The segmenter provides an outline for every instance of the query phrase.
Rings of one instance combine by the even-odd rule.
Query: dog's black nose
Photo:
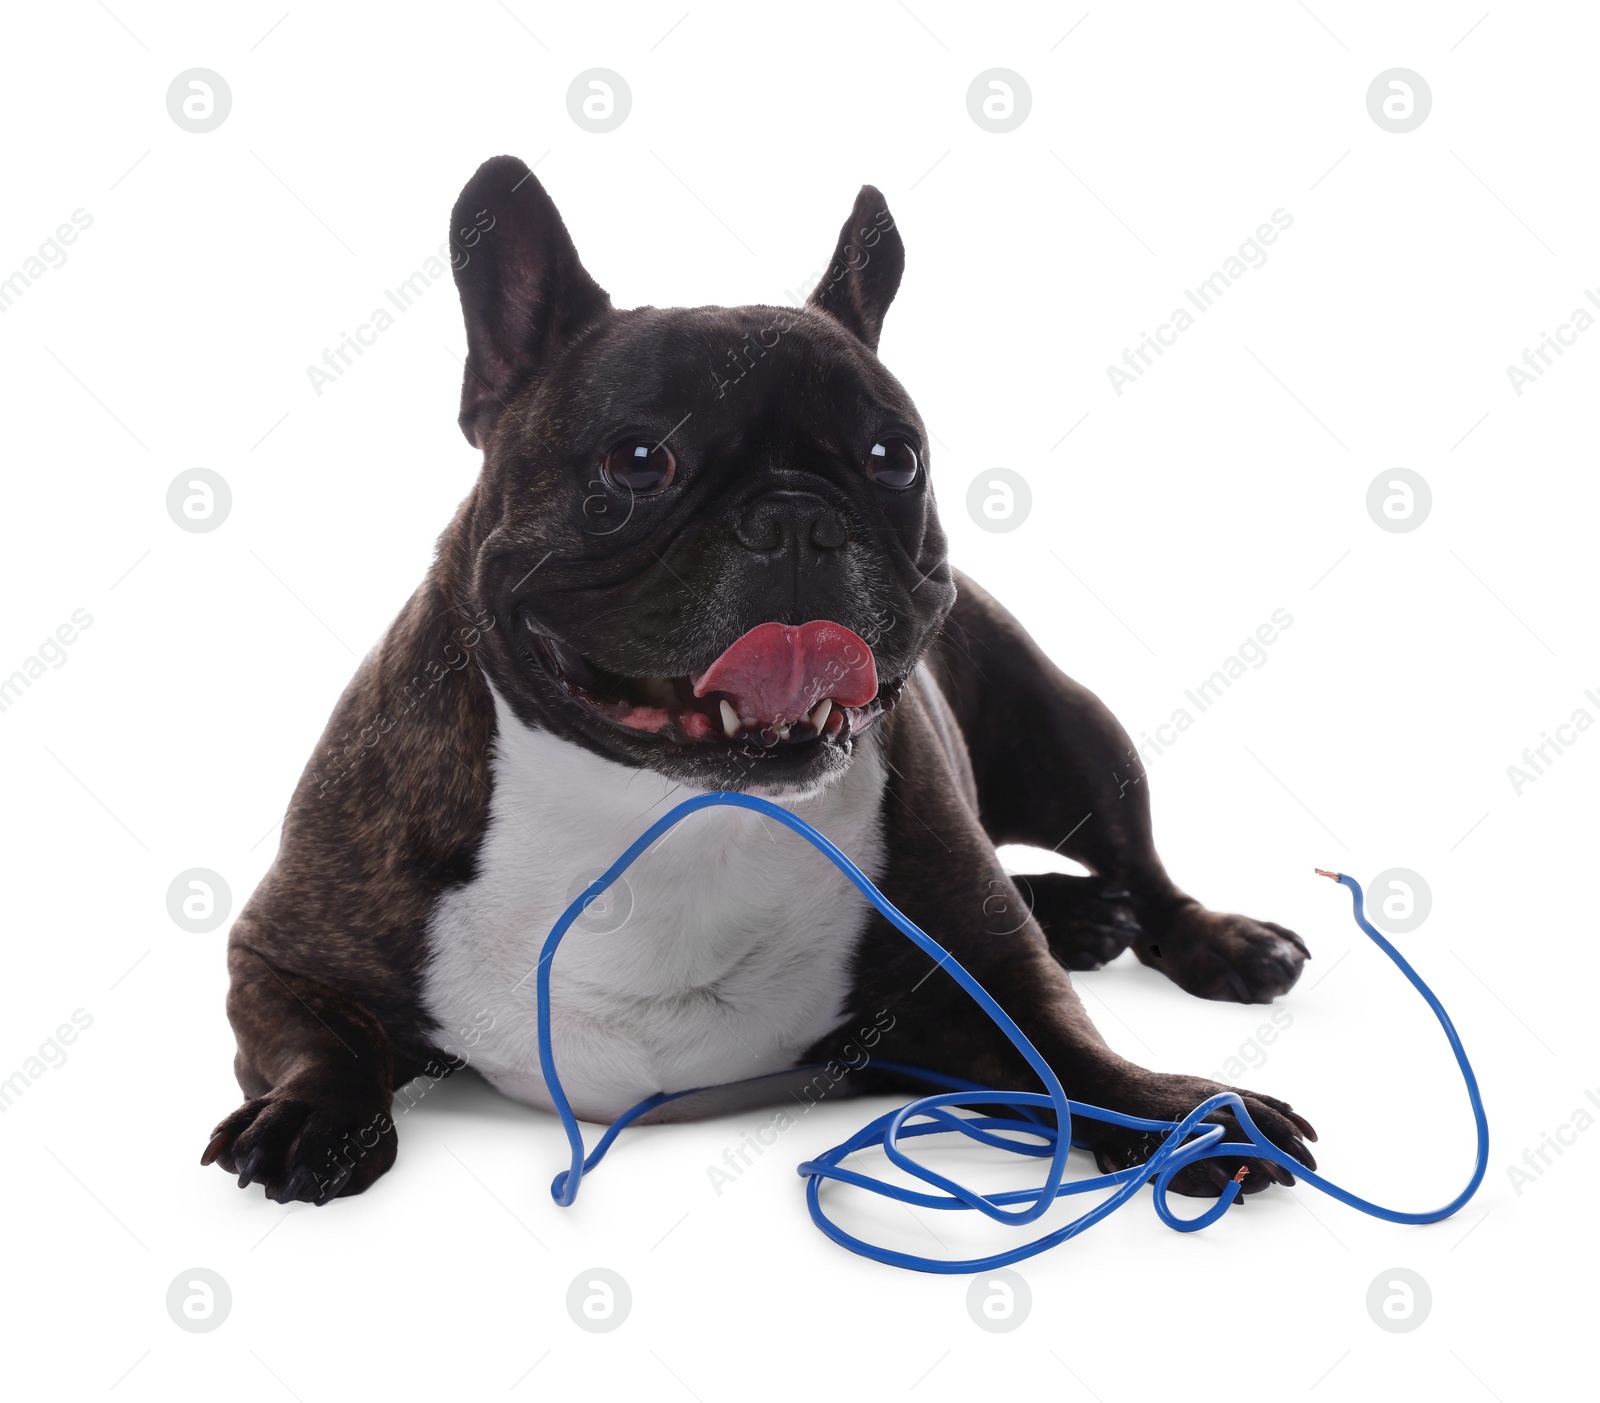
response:
[[[810,493],[780,491],[766,494],[739,512],[734,519],[734,534],[744,547],[754,552],[795,554],[803,558],[821,551],[835,551],[845,544],[847,534],[843,518],[820,498]]]

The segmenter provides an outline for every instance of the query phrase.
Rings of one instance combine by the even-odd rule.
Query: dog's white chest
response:
[[[853,953],[870,908],[839,872],[798,835],[745,809],[715,808],[690,816],[661,840],[567,933],[552,966],[552,1036],[557,1070],[575,1112],[605,1122],[650,1094],[747,1079],[794,1065],[802,1050],[843,1021]],[[443,897],[430,920],[424,1003],[439,1025],[441,1046],[462,1057],[506,1095],[549,1109],[552,1104],[539,1069],[534,970],[546,933],[573,897],[664,811],[696,793],[649,771],[634,771],[521,723],[499,697],[489,822],[475,880]],[[879,809],[885,777],[875,744],[859,744],[855,761],[839,782],[814,797],[783,803],[822,831],[876,881],[884,863]]]

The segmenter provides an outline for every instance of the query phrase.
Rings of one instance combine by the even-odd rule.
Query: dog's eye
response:
[[[605,478],[617,490],[637,494],[652,494],[660,491],[669,485],[675,476],[676,464],[674,456],[664,443],[643,439],[630,439],[619,444],[607,454],[602,465]]]
[[[919,469],[919,460],[916,450],[907,442],[897,439],[888,439],[872,445],[867,463],[868,472],[874,481],[892,489],[901,490],[911,487],[916,481]]]

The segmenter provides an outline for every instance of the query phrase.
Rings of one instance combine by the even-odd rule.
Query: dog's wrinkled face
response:
[[[806,308],[616,309],[583,269],[550,199],[521,162],[503,156],[484,164],[457,202],[453,232],[469,347],[461,424],[487,456],[471,522],[477,603],[497,619],[487,663],[498,688],[521,717],[608,757],[698,786],[779,792],[811,789],[843,772],[860,737],[888,711],[955,598],[927,473],[927,437],[913,403],[874,354],[883,315],[899,283],[904,251],[880,195],[864,187],[828,271]]]

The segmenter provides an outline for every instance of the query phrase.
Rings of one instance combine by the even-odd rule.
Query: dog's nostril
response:
[[[750,550],[766,552],[774,551],[785,547],[788,535],[785,525],[774,512],[758,512],[744,513],[736,522],[735,533],[741,544]]]
[[[843,521],[833,512],[824,509],[814,517],[811,524],[810,539],[815,546],[825,549],[838,549],[845,544],[846,532]]]

